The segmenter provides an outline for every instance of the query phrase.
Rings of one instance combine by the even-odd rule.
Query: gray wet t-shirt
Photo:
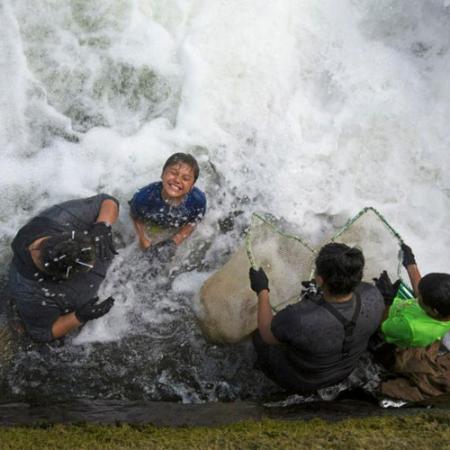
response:
[[[279,341],[286,344],[278,350],[284,353],[289,364],[299,376],[298,384],[302,383],[320,386],[340,381],[346,377],[354,368],[359,357],[366,349],[370,336],[375,333],[381,322],[384,308],[383,298],[375,287],[367,283],[361,283],[354,292],[359,294],[361,301],[361,310],[357,320],[352,342],[348,356],[342,357],[342,345],[345,337],[343,326],[333,314],[313,301],[306,299],[284,309],[275,316],[272,323],[272,332]],[[331,305],[349,321],[352,317],[355,306],[355,294],[351,300],[343,303],[334,303]]]
[[[13,257],[9,272],[8,290],[15,302],[20,316],[29,335],[35,340],[41,342],[47,342],[53,339],[51,331],[52,326],[59,316],[75,311],[96,295],[112,259],[101,261],[97,260],[93,269],[88,272],[77,272],[68,280],[55,280],[44,275],[37,270],[32,261],[28,246],[38,238],[51,234],[70,231],[81,232],[88,230],[97,219],[103,201],[110,199],[118,203],[116,199],[106,194],[100,194],[92,197],[68,201],[51,207],[41,212],[23,227],[18,232],[12,243]]]

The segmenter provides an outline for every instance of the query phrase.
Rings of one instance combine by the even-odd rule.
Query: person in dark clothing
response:
[[[64,336],[84,323],[102,316],[110,310],[114,302],[112,297],[100,302],[95,296],[106,275],[107,270],[115,254],[111,226],[117,220],[119,207],[118,200],[104,193],[92,197],[73,200],[52,206],[40,213],[19,230],[12,243],[13,257],[9,270],[9,276],[6,291],[28,335],[37,342],[49,342]]]
[[[375,333],[381,322],[384,308],[383,298],[375,287],[367,283],[361,282],[364,268],[364,256],[358,248],[351,248],[344,244],[333,243],[323,246],[316,259],[315,281],[316,287],[312,284],[298,303],[287,307],[273,316],[270,303],[269,282],[263,269],[250,269],[251,288],[258,294],[258,329],[253,336],[253,340],[258,359],[258,365],[265,374],[283,388],[293,393],[309,393],[342,381],[351,373],[362,353],[366,350],[370,336]]]

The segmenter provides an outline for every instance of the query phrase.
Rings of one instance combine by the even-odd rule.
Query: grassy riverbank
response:
[[[288,421],[274,420],[248,421],[233,425],[217,427],[157,427],[150,425],[133,426],[129,425],[94,425],[90,424],[72,425],[43,425],[32,427],[5,427],[0,429],[0,445],[2,450],[17,449],[108,449],[180,449],[184,448],[205,449],[358,449],[450,449],[450,413],[440,411],[411,416],[391,417],[376,417],[329,422],[317,419],[306,421]]]

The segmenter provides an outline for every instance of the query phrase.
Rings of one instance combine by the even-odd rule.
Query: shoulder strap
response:
[[[346,318],[336,309],[330,303],[326,301],[321,297],[317,300],[309,299],[318,305],[325,308],[329,312],[343,325],[345,335],[342,347],[342,357],[348,356],[351,348],[353,344],[353,336],[356,325],[357,320],[359,316],[361,308],[361,301],[359,293],[355,293],[355,306],[353,314],[351,319],[349,320]]]

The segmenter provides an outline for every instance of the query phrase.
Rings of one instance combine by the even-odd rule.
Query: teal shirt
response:
[[[434,342],[442,339],[446,333],[450,331],[450,321],[439,321],[428,316],[425,311],[421,308],[416,299],[403,299],[396,297],[391,306],[388,317],[382,324],[381,328],[384,338],[388,343],[392,343],[400,347],[426,347]]]

